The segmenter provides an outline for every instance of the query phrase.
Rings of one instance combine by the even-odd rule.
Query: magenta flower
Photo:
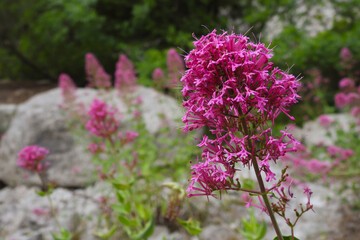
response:
[[[185,70],[185,67],[183,59],[180,56],[174,48],[172,48],[168,50],[167,58],[168,78],[170,82],[169,83],[169,87],[173,87],[175,85],[179,83],[179,80],[183,74]]]
[[[61,73],[59,77],[58,83],[61,90],[61,92],[63,99],[64,104],[69,104],[76,100],[76,93],[75,95],[76,90],[76,86],[70,76],[64,73]]]
[[[353,89],[355,87],[355,83],[352,79],[348,78],[344,78],[340,80],[339,85],[340,89]]]
[[[105,151],[105,144],[102,142],[98,143],[91,143],[87,148],[91,153],[92,154],[94,155]]]
[[[153,71],[152,78],[155,83],[163,83],[165,79],[165,76],[163,70],[161,68],[157,68]]]
[[[115,81],[115,87],[120,90],[129,89],[133,89],[136,84],[136,80],[137,80],[136,76],[136,72],[134,66],[130,60],[123,54],[121,54],[117,63],[116,62]]]
[[[324,114],[320,116],[319,116],[318,120],[321,126],[323,126],[325,128],[329,128],[334,121],[334,120],[329,117],[328,115]]]
[[[91,53],[87,53],[85,57],[85,69],[87,77],[88,82],[90,87],[105,88],[107,88],[111,86],[111,76],[105,72],[104,68],[101,65],[95,56]]]
[[[183,118],[185,125],[184,131],[189,131],[206,126],[210,128],[211,133],[217,137],[213,140],[205,136],[198,146],[203,148],[202,159],[192,166],[192,177],[188,191],[197,193],[192,195],[212,195],[212,191],[233,189],[234,173],[240,170],[237,165],[250,166],[256,161],[261,171],[265,173],[267,182],[275,179],[275,175],[270,169],[270,162],[275,162],[281,156],[290,151],[294,151],[298,141],[294,139],[290,133],[282,130],[280,137],[272,136],[272,130],[268,123],[273,123],[279,114],[283,113],[293,120],[295,119],[289,115],[289,107],[298,101],[297,91],[301,84],[294,76],[282,71],[269,61],[272,57],[271,50],[260,43],[256,44],[249,41],[247,36],[223,33],[219,35],[214,31],[194,42],[195,48],[185,58],[188,69],[181,80],[184,84],[183,95],[186,99],[182,105],[188,110]]]
[[[360,116],[360,107],[353,107],[350,112],[351,115],[356,118]]]
[[[130,143],[134,141],[139,135],[138,132],[131,131],[127,131],[124,136],[122,132],[120,132],[118,133],[118,137],[125,143]]]
[[[349,49],[350,48],[345,47],[341,49],[340,56],[341,60],[345,62],[350,62],[352,60],[353,56],[353,55]]]
[[[45,157],[50,153],[47,149],[34,145],[30,145],[32,146],[27,146],[21,150],[18,154],[18,160],[17,165],[27,170],[39,173],[45,170],[49,166],[49,162],[45,162]]]
[[[90,119],[87,123],[85,128],[97,136],[102,138],[107,139],[111,138],[112,134],[116,132],[118,129],[120,121],[115,117],[116,111],[117,110],[113,109],[104,102],[101,101],[97,99],[95,99],[91,105],[91,109],[88,113],[91,118]],[[116,116],[120,117],[120,115]]]
[[[311,159],[306,166],[309,171],[316,174],[324,174],[330,171],[331,169],[331,165],[328,163],[321,161],[320,161],[316,159]]]
[[[348,96],[344,93],[339,93],[335,95],[335,105],[340,108],[344,107],[344,106],[348,105],[349,101]]]

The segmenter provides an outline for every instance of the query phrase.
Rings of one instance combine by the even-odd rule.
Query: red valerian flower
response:
[[[269,61],[272,57],[271,50],[261,43],[253,43],[244,35],[229,34],[225,32],[217,35],[215,30],[193,42],[195,47],[185,58],[187,69],[181,80],[184,84],[182,91],[185,100],[183,105],[187,110],[183,119],[185,126],[184,130],[189,131],[207,126],[215,137],[214,140],[205,135],[199,146],[203,148],[202,158],[192,168],[192,177],[188,191],[194,193],[189,195],[212,195],[212,191],[234,189],[234,175],[239,169],[238,164],[250,167],[256,160],[261,172],[265,173],[267,182],[276,179],[275,174],[271,171],[269,162],[275,161],[287,152],[296,150],[296,145],[300,143],[289,133],[281,130],[279,137],[273,136],[271,127],[281,112],[293,120],[295,119],[289,115],[289,107],[298,101],[299,96],[296,92],[300,86],[299,80],[292,75],[276,67]]]
[[[105,139],[107,138],[111,138],[112,134],[114,134],[118,129],[120,121],[115,116],[116,111],[109,106],[104,102],[101,101],[95,98],[91,106],[91,110],[88,113],[91,117],[89,121],[88,121],[85,128],[97,136]]]
[[[27,170],[35,172],[41,172],[45,170],[49,165],[49,163],[45,161],[45,157],[50,153],[47,149],[34,145],[30,145],[32,146],[27,146],[21,150],[18,154],[18,160],[17,165]]]

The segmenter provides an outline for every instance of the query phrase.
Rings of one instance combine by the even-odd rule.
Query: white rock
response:
[[[95,168],[91,161],[91,156],[85,152],[85,146],[78,144],[73,135],[68,129],[66,116],[62,110],[58,107],[62,101],[62,97],[59,89],[55,89],[37,95],[30,99],[24,103],[19,105],[10,127],[7,131],[1,142],[0,149],[0,179],[10,185],[27,184],[34,184],[39,185],[40,181],[36,175],[27,173],[16,165],[18,152],[24,147],[28,145],[37,145],[49,149],[50,153],[46,159],[50,162],[48,173],[50,180],[55,182],[59,186],[84,186],[90,182],[94,181],[93,172]],[[147,129],[152,133],[156,133],[164,124],[165,120],[158,116],[163,113],[167,122],[174,127],[178,127],[176,120],[180,119],[181,113],[179,105],[175,100],[152,89],[138,86],[133,94],[136,97],[142,97],[142,103],[140,106]],[[128,109],[125,103],[119,97],[117,91],[99,92],[93,89],[80,89],[76,91],[77,97],[77,102],[83,103],[84,107],[83,111],[86,113],[94,98],[104,99],[109,103],[115,105],[124,116],[122,123],[126,129],[126,120],[132,119],[128,113]],[[78,174],[71,171],[75,166],[79,170]],[[86,139],[88,136],[80,136],[80,138]],[[26,173],[29,178],[23,178]]]
[[[17,105],[15,104],[0,104],[0,135],[6,132],[16,111]],[[1,137],[0,139],[1,141]]]

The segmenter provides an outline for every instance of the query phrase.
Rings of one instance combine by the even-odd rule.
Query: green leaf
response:
[[[283,236],[283,239],[286,240],[292,240],[292,236]],[[278,239],[277,235],[273,240],[278,240]],[[294,237],[294,240],[300,240],[298,238]]]
[[[136,204],[136,208],[138,213],[141,218],[145,220],[149,219],[150,215],[149,211],[148,211],[144,205],[140,204]]]
[[[133,220],[126,217],[122,215],[120,215],[119,214],[118,219],[124,226],[129,227],[136,227],[138,225],[136,220]]]
[[[201,233],[202,231],[202,227],[201,229],[200,224],[198,221],[190,219],[186,221],[179,219],[176,220],[192,235],[197,235]]]
[[[124,204],[112,204],[110,205],[114,211],[118,213],[129,214],[129,211],[126,210],[124,206]]]
[[[146,224],[144,228],[139,232],[133,235],[133,238],[137,240],[143,240],[147,239],[153,234],[154,230],[154,218],[152,215],[151,217],[147,223]]]
[[[121,184],[123,183],[112,182],[113,187],[118,190],[125,190],[129,188],[131,186],[128,184]]]
[[[129,213],[130,213],[131,209],[131,202],[129,201],[127,201],[124,206],[125,211]]]
[[[70,232],[63,228],[60,229],[60,234],[52,234],[54,240],[71,240],[72,236]]]
[[[117,229],[115,224],[110,230],[101,232],[95,232],[94,235],[102,239],[107,239],[111,237],[115,234],[115,233]]]
[[[46,191],[36,191],[37,194],[42,197],[49,195],[51,195],[53,192],[53,188],[49,187],[50,188]]]
[[[118,202],[122,203],[123,204],[125,200],[123,195],[119,192],[116,192],[116,194]]]
[[[250,211],[250,220],[249,222],[246,218],[242,218],[242,221],[243,227],[240,231],[241,234],[248,240],[259,240],[263,239],[266,233],[267,229],[265,222],[263,221],[260,223],[257,221],[253,210],[251,208]]]

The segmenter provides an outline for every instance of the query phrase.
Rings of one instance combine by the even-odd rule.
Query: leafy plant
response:
[[[249,209],[250,214],[250,219],[242,218],[242,228],[240,231],[241,235],[242,235],[248,240],[259,240],[263,239],[266,233],[267,229],[264,219],[262,222],[258,222],[256,219],[253,209]]]

